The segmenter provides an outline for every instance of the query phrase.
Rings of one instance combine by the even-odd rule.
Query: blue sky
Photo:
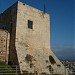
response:
[[[74,38],[75,36],[74,34],[75,30],[74,32],[75,25],[74,27],[75,23],[74,20],[75,20],[74,16],[75,17],[74,11],[75,13],[75,7],[74,9],[75,5],[75,0],[19,0],[20,1],[29,5],[43,11],[44,9],[44,4],[45,2],[46,14],[47,12],[50,16],[50,21],[51,31],[50,29],[51,33],[51,48],[58,58],[63,59],[61,58],[66,59],[74,59],[75,57],[74,40],[75,42]],[[18,0],[15,0],[0,0],[0,13],[2,12],[10,6]]]

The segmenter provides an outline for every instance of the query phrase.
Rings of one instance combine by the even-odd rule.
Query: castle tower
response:
[[[62,64],[53,53],[50,48],[50,16],[46,13],[44,13],[41,11],[21,2],[18,2],[16,3],[9,8],[0,15],[0,29],[4,29],[3,30],[8,32],[8,36],[9,36],[7,41],[9,41],[7,46],[7,50],[5,51],[9,51],[5,53],[9,53],[7,55],[8,59],[7,57],[7,62],[11,63],[12,64],[18,64],[20,67],[21,72],[26,71],[34,73],[35,72],[42,73],[46,72],[44,73],[50,74],[51,70],[49,69],[52,68],[52,70],[58,74],[60,74],[64,75],[64,66]],[[5,28],[2,28],[2,26],[3,24]]]

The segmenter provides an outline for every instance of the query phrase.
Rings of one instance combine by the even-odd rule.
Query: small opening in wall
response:
[[[52,57],[54,56],[49,56],[49,61],[50,59],[51,64],[55,64],[56,62],[54,58]]]
[[[24,2],[23,5],[25,5]]]
[[[5,27],[2,27],[2,29],[5,29]]]
[[[11,23],[10,31],[12,32],[12,27],[13,23]]]
[[[2,54],[4,52],[0,52]]]
[[[28,20],[28,28],[33,29],[33,21]]]
[[[12,21],[10,24],[13,25]]]

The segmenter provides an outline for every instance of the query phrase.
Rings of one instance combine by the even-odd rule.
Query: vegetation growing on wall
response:
[[[56,62],[52,56],[49,56],[49,60],[51,64],[55,64]]]
[[[59,64],[56,65],[59,67],[61,67],[61,65]]]
[[[46,59],[46,63],[49,63],[48,59],[47,61]]]
[[[30,63],[30,68],[31,68],[35,65],[33,63]]]
[[[25,58],[25,59],[27,62],[28,63],[29,63],[31,69],[34,65],[32,61],[34,60],[34,57],[28,54],[27,54]]]
[[[31,62],[32,62],[32,60],[33,56],[32,56],[28,54],[27,54],[25,58],[25,59],[28,63]]]
[[[54,71],[51,65],[47,66],[47,68],[48,68],[50,73],[54,73],[52,72]]]

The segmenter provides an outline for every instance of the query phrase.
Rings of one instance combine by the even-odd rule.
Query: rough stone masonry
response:
[[[19,65],[20,67],[21,72],[27,71],[29,72],[36,73],[34,72],[41,73],[45,73],[50,74],[51,72],[51,70],[58,74],[60,74],[65,75],[64,66],[62,64],[53,53],[50,48],[50,17],[47,13],[43,13],[43,12],[28,5],[18,1],[2,13],[0,15],[0,61],[6,62],[6,63],[15,65]]]

